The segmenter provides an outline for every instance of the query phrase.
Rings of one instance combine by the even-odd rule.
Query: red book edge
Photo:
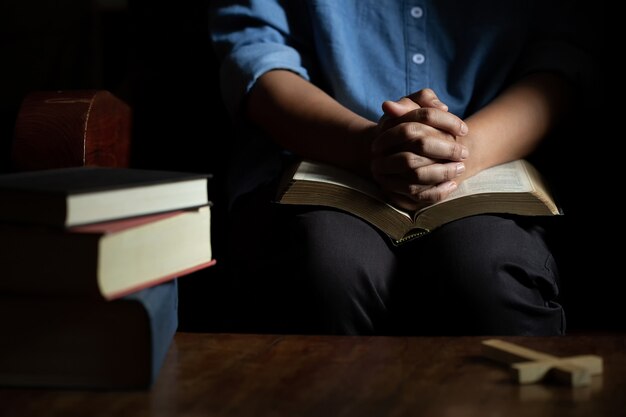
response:
[[[144,215],[135,217],[112,220],[104,222],[100,222],[86,225],[74,226],[67,229],[68,232],[77,233],[87,233],[108,234],[126,230],[132,228],[141,226],[172,217],[191,211],[198,211],[198,208],[194,209],[184,210],[177,210],[168,212]]]
[[[171,280],[212,266],[216,264],[216,259],[212,259],[211,261],[199,264],[193,267],[181,270],[150,281],[151,282],[135,286],[122,291],[111,293],[103,297],[108,301],[120,298],[140,290],[161,284]]]

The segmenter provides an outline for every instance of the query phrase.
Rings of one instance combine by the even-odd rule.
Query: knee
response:
[[[453,320],[476,333],[544,335],[564,333],[564,317],[563,310],[557,300],[559,294],[557,265],[539,230],[519,227],[513,220],[503,219],[497,221],[483,232],[482,238],[458,253],[444,269],[446,290],[456,306]]]
[[[386,315],[389,288],[396,273],[395,257],[379,234],[370,227],[363,225],[361,221],[337,212],[329,212],[324,215],[317,215],[308,220],[306,238],[303,246],[302,261],[299,266],[300,279],[317,312],[317,317],[313,319],[318,322],[323,332],[350,334],[374,334]]]
[[[445,260],[440,266],[440,270],[463,292],[488,299],[509,293],[517,285],[533,291],[539,291],[545,298],[553,298],[558,295],[558,266],[544,240],[542,228],[520,224],[515,220],[504,217],[492,216],[478,216],[455,224],[452,237],[434,243],[438,246],[432,250],[442,253]]]

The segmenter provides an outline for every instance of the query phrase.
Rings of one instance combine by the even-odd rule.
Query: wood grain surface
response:
[[[590,387],[571,387],[550,383],[519,385],[507,368],[480,355],[482,337],[365,337],[185,333],[177,333],[157,383],[147,391],[107,392],[0,389],[0,416],[118,416],[272,416],[325,417],[414,416],[459,417],[572,416],[609,417],[626,415],[626,334],[584,334],[559,337],[506,337],[502,339],[558,356],[593,354],[603,356],[605,373],[594,378]]]

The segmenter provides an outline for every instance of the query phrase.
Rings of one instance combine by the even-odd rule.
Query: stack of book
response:
[[[0,175],[0,261],[3,270],[0,279],[0,386],[114,389],[148,388],[155,382],[178,325],[178,278],[214,264],[211,245],[211,205],[208,195],[208,174],[102,167],[75,167]]]

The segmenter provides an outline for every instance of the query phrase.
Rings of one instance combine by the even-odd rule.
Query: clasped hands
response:
[[[408,210],[415,210],[446,198],[457,187],[459,178],[465,171],[464,161],[469,155],[468,148],[459,142],[458,138],[468,135],[468,127],[461,119],[448,111],[448,107],[442,103],[431,89],[424,89],[396,101],[385,101],[382,106],[384,113],[377,126],[375,138],[372,140],[370,170],[375,180],[395,205]]]

